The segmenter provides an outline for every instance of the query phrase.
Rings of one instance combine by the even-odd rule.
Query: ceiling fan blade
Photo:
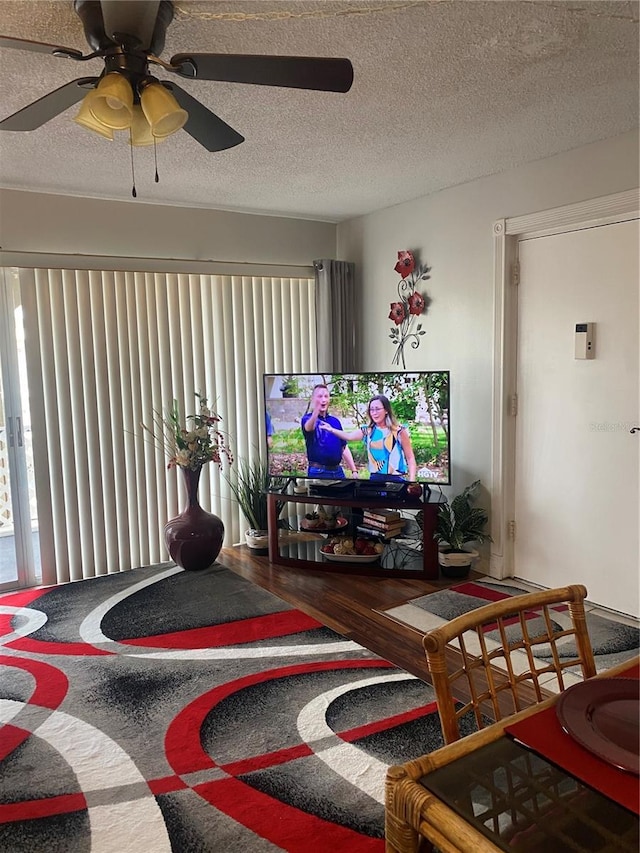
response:
[[[53,55],[58,55],[65,58],[76,59],[84,58],[82,52],[72,48],[29,40],[10,37],[0,35],[0,47],[25,50],[35,52],[47,53]]]
[[[207,80],[233,82],[339,92],[348,92],[353,81],[353,68],[349,59],[311,57],[242,55],[232,54],[188,54],[182,53],[171,57],[171,66],[181,76]]]
[[[183,128],[189,134],[209,151],[219,151],[231,148],[243,142],[245,138],[183,89],[171,82],[162,81],[163,85],[173,93],[180,106],[188,112],[189,117]]]
[[[0,131],[31,131],[41,126],[82,99],[87,91],[99,78],[94,77],[76,79],[51,92],[0,122]]]

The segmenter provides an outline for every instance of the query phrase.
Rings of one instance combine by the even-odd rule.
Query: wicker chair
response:
[[[567,686],[566,671],[570,667],[579,666],[585,679],[595,675],[595,665],[585,618],[584,601],[588,591],[582,584],[515,596],[473,610],[424,635],[423,642],[437,699],[438,710],[445,742],[450,743],[461,738],[459,719],[470,711],[474,714],[476,726],[480,728],[539,702]],[[575,648],[569,657],[560,657],[559,644],[568,642],[566,638],[575,640]],[[567,603],[569,618],[563,612],[549,608]]]
[[[386,782],[385,837],[387,853],[425,853],[434,849],[446,853],[456,853],[461,849],[485,853],[499,850],[489,839],[466,838],[466,821],[457,818],[420,783],[422,777],[464,753],[464,744],[475,740],[474,746],[491,742],[500,736],[511,714],[529,715],[541,701],[543,708],[553,702],[553,694],[569,686],[567,668],[579,666],[585,679],[595,675],[595,664],[586,625],[584,603],[588,591],[581,584],[562,588],[515,596],[481,607],[454,619],[423,637],[423,641],[435,690],[443,735],[447,745],[461,739],[460,718],[469,713],[480,731],[452,747],[446,747],[388,770]],[[574,640],[576,653],[560,658],[559,645]],[[556,608],[568,604],[568,615]]]

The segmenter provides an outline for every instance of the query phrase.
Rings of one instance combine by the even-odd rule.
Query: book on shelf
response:
[[[405,521],[402,517],[392,521],[380,521],[369,517],[365,512],[362,520],[364,524],[373,528],[385,531],[392,530],[402,530],[405,525]]]
[[[403,529],[402,527],[397,527],[386,530],[369,527],[364,522],[362,525],[358,525],[356,529],[358,534],[360,534],[371,537],[386,539],[390,539],[400,535]]]
[[[395,510],[374,508],[364,508],[364,516],[372,520],[383,522],[389,522],[401,520],[402,517],[400,512]]]

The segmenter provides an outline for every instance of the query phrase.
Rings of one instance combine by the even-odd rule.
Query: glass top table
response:
[[[504,734],[498,739],[419,779],[419,784],[432,793],[491,841],[498,849],[511,853],[625,853],[637,853],[640,848],[639,820],[636,815],[586,785]]]

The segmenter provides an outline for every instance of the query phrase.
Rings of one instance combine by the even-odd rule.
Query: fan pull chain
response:
[[[131,161],[132,183],[132,196],[137,199],[137,192],[135,184],[134,158],[133,152],[133,148],[131,128],[129,128],[130,142],[130,155]]]
[[[157,158],[157,145],[155,137],[154,138],[154,151],[155,173],[155,183],[159,183],[158,165]]]

